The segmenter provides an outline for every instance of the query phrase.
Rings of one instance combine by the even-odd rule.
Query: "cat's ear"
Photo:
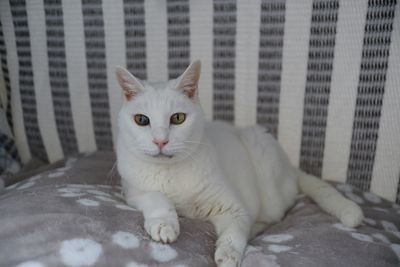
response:
[[[201,61],[197,60],[190,64],[190,65],[180,77],[178,77],[177,87],[177,90],[182,92],[190,98],[192,99],[196,97],[197,96],[198,86],[198,82],[200,77],[201,65]]]
[[[124,98],[128,101],[132,100],[135,96],[144,90],[144,88],[139,79],[133,76],[129,71],[124,68],[120,66],[116,66],[116,76],[119,84],[123,90],[124,96]]]

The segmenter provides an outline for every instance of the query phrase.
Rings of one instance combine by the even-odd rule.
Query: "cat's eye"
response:
[[[170,118],[170,123],[173,124],[177,125],[181,124],[185,121],[186,117],[186,114],[181,112],[173,114]]]
[[[135,115],[134,116],[134,120],[137,124],[141,126],[145,126],[149,125],[150,121],[150,119],[146,116],[142,114],[137,114]]]

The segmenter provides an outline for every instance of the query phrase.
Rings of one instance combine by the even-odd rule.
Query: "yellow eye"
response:
[[[150,119],[146,116],[142,114],[136,114],[135,116],[134,114],[134,119],[137,124],[141,126],[145,126],[149,125],[150,121]]]
[[[181,124],[185,121],[186,117],[186,114],[181,112],[173,114],[170,118],[170,123],[173,124],[177,125]]]

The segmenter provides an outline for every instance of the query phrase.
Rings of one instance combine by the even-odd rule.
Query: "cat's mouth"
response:
[[[155,155],[153,155],[154,158],[158,158],[163,159],[163,158],[165,159],[169,159],[173,157],[173,155],[168,155],[161,152],[159,154]]]

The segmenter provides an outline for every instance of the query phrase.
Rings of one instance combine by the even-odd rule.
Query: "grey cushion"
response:
[[[167,246],[152,241],[143,228],[143,218],[141,213],[126,205],[122,197],[117,174],[112,170],[115,160],[114,154],[109,152],[98,152],[78,159],[69,158],[62,166],[41,173],[8,188],[0,196],[0,266],[14,266],[27,262],[42,264],[33,266],[141,266],[185,266],[191,267],[214,266],[213,255],[216,237],[212,225],[203,221],[180,218],[181,232],[178,241]],[[345,196],[359,203],[362,207],[366,216],[362,226],[356,229],[349,229],[340,224],[337,219],[324,213],[308,198],[301,196],[282,222],[270,226],[266,231],[249,242],[243,262],[243,266],[311,266],[398,266],[400,254],[400,210],[398,206],[369,193],[362,193],[345,184],[334,184]]]

